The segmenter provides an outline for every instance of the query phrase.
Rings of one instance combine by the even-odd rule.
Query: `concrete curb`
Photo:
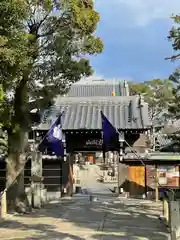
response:
[[[169,233],[170,233],[170,229],[167,223],[165,218],[164,217],[160,215],[158,218],[162,224],[166,227]]]

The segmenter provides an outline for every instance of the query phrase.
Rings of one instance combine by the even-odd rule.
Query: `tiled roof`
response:
[[[100,110],[102,110],[105,115],[108,119],[116,128],[121,129],[146,129],[150,127],[150,122],[148,116],[148,105],[143,102],[142,104],[142,108],[138,108],[139,96],[127,96],[125,97],[95,97],[91,98],[65,97],[58,97],[55,103],[54,107],[51,108],[49,112],[46,112],[43,119],[43,123],[39,125],[38,129],[48,129],[52,122],[60,112],[64,112],[62,120],[62,126],[64,130],[72,130],[85,129],[89,130],[94,129],[101,130],[101,119]],[[142,120],[141,116],[140,109],[142,109]]]
[[[116,96],[128,96],[129,94],[129,87],[126,81],[118,80],[113,80],[115,81],[110,80],[106,81],[108,80],[93,80],[89,81],[85,80],[81,80],[71,85],[71,87],[67,95],[67,96],[72,97],[84,97],[103,96],[112,96],[112,92],[114,92],[118,95]]]
[[[140,159],[145,162],[146,161],[165,161],[163,160],[172,161],[174,160],[175,162],[176,160],[180,161],[180,154],[176,154],[173,152],[163,152],[155,151],[157,152],[142,153],[144,154],[139,153],[135,154],[133,153],[129,153],[123,156],[124,160],[129,160]]]

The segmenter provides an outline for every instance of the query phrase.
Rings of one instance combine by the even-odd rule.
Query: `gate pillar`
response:
[[[62,187],[61,196],[63,197],[68,196],[72,196],[73,194],[73,166],[74,154],[72,153],[68,153],[64,158],[64,160],[62,162]]]
[[[34,152],[33,155],[32,159],[31,172],[31,181],[32,199],[32,203],[33,207],[38,208],[42,207],[41,206],[41,191],[43,188],[42,168],[42,154],[39,152]]]

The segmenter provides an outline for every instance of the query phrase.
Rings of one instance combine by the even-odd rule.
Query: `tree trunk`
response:
[[[24,213],[30,210],[29,204],[25,193],[24,182],[24,168],[26,160],[26,155],[24,151],[23,150],[24,148],[25,134],[21,134],[21,135],[20,139],[16,138],[16,142],[14,136],[9,136],[9,152],[6,166],[6,178],[7,198],[7,203],[8,211],[13,211],[22,212]],[[23,141],[23,146],[22,144]]]
[[[26,194],[25,195],[24,180],[24,168],[26,160],[26,151],[28,143],[27,132],[29,121],[28,116],[27,102],[28,96],[27,85],[30,68],[24,70],[22,78],[18,85],[16,86],[13,106],[14,114],[11,120],[11,126],[8,130],[8,147],[7,170],[7,191],[8,209],[12,211],[25,212],[29,209],[29,206]]]

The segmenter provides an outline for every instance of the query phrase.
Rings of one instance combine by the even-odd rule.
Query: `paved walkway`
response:
[[[165,228],[160,222],[157,217],[160,213],[161,208],[160,204],[153,203],[145,201],[130,199],[119,199],[102,194],[98,196],[99,199],[95,202],[90,203],[88,197],[78,196],[74,197],[70,200],[62,200],[64,201],[49,204],[46,208],[39,210],[32,214],[20,216],[11,216],[5,223],[0,225],[0,239],[27,240],[71,240],[89,240],[93,239],[101,240],[99,239],[108,240],[118,239],[125,240],[168,240]]]

